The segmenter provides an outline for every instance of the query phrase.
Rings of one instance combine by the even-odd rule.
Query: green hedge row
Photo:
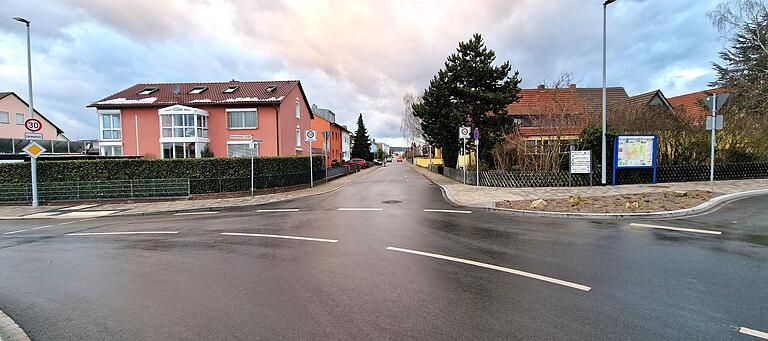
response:
[[[121,159],[70,161],[38,161],[38,181],[43,182],[69,182],[115,180],[189,178],[193,179],[210,178],[250,177],[250,159],[246,158],[202,158],[198,159]],[[254,173],[258,176],[277,176],[291,174],[308,173],[310,167],[308,157],[304,156],[292,156],[290,157],[262,157],[254,159]],[[5,163],[0,165],[0,184],[6,183],[25,183],[30,182],[30,163]],[[323,159],[318,157],[313,159],[314,170],[323,168]]]

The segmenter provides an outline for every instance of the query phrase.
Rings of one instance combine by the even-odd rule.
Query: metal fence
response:
[[[35,141],[46,149],[46,154],[82,154],[90,146],[92,147],[94,143],[89,141],[73,141],[51,140],[37,140]],[[17,154],[22,153],[22,149],[32,141],[26,139],[0,138],[0,154]]]
[[[480,171],[480,185],[492,187],[565,187],[569,185],[569,174],[565,172],[539,172],[521,171],[515,172],[493,171]],[[657,183],[709,181],[709,165],[666,165],[657,167]],[[740,163],[736,164],[717,164],[715,170],[715,180],[734,180],[768,178],[768,163]],[[617,173],[617,184],[646,184],[652,182],[652,169],[620,169]],[[433,167],[431,171],[439,173],[460,182],[464,181],[464,170],[445,167]],[[570,178],[572,186],[588,186],[590,182],[590,174],[572,174]],[[468,170],[466,174],[466,184],[476,185],[476,172]],[[601,183],[601,171],[597,167],[591,175],[593,184],[597,185]],[[607,180],[610,185],[612,181],[612,169],[607,172]]]
[[[43,182],[38,185],[39,201],[80,200],[160,198],[173,197],[188,197],[193,194],[204,194],[251,191],[251,177],[230,177],[228,178],[161,179],[148,179],[80,182]],[[255,176],[253,180],[254,189],[260,190],[265,189],[302,185],[310,183],[310,172],[303,173],[284,174],[269,176]],[[31,184],[27,183],[20,184],[0,184],[0,202],[30,202],[32,195]],[[328,169],[328,179],[360,171],[360,166],[342,166]],[[322,169],[313,172],[315,182],[325,180],[326,171]]]
[[[85,182],[43,182],[38,184],[38,197],[40,201],[77,200],[122,199],[156,198],[173,197],[188,197],[190,193],[188,179],[142,179],[136,180],[93,181]],[[0,201],[10,202],[31,201],[32,194],[31,184],[0,184]]]

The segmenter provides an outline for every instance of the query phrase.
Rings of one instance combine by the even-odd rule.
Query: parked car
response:
[[[385,163],[381,160],[377,159],[373,161],[374,165],[376,165],[380,166],[384,164]]]
[[[398,162],[403,162],[403,158],[402,156],[398,156],[397,161]]]
[[[342,165],[349,166],[356,165],[361,167],[362,168],[367,168],[368,166],[368,162],[363,159],[358,158],[354,158],[344,162],[343,161]]]

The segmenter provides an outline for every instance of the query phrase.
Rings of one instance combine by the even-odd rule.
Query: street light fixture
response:
[[[606,25],[607,20],[606,18],[607,6],[617,0],[606,0],[603,4],[603,54],[602,77],[602,136],[601,153],[602,157],[601,162],[601,181],[603,185],[607,185],[606,158],[607,158],[606,151],[606,95]]]
[[[29,104],[28,108],[29,110],[29,118],[33,119],[34,117],[32,83],[31,56],[30,21],[21,17],[14,17],[13,19],[25,24],[27,36],[27,53],[28,75],[28,82]],[[37,193],[36,158],[32,157],[31,160],[32,170],[31,168],[32,176],[32,207],[38,207],[39,203]]]

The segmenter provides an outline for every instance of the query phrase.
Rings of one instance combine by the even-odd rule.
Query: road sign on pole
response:
[[[312,153],[313,155],[312,148],[312,142],[317,140],[316,132],[313,130],[308,130],[306,131],[305,132],[305,141],[309,142],[309,149],[310,171],[310,187],[313,187],[313,181],[314,183],[313,176],[313,168]]]
[[[40,121],[36,119],[32,118],[25,120],[25,127],[28,131],[32,132],[36,132],[42,129],[42,125]]]
[[[38,197],[37,170],[36,161],[37,157],[46,151],[46,149],[37,143],[32,140],[25,148],[21,149],[31,157],[31,162],[32,198],[32,207],[38,207],[39,205]]]
[[[480,178],[479,167],[479,129],[475,127],[473,136],[475,141],[475,153],[476,175],[476,186],[480,186],[479,176]]]
[[[471,129],[472,128],[463,126],[459,128],[459,138],[464,139],[470,138],[471,130]]]
[[[257,144],[257,142],[255,141],[251,141],[250,144],[251,167],[251,196],[255,195],[254,194],[254,151]]]

